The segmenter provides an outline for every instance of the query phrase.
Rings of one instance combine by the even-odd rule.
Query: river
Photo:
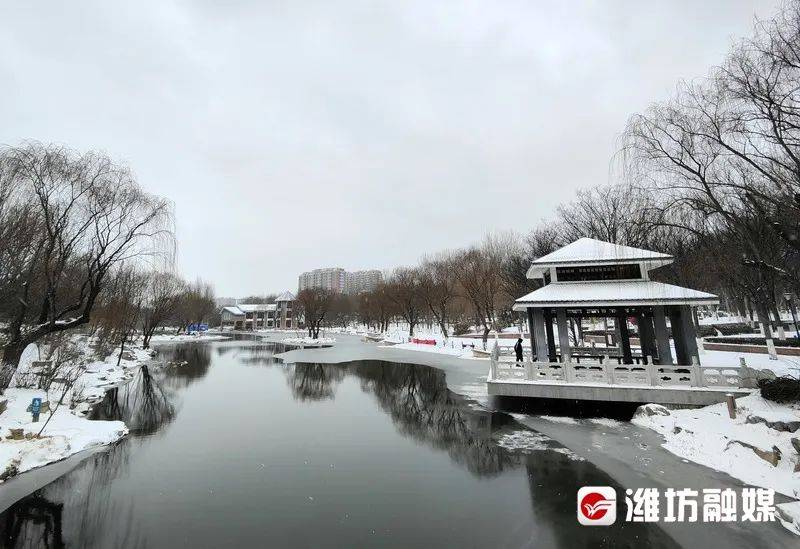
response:
[[[657,525],[618,522],[609,528],[577,526],[575,497],[578,487],[589,485],[611,486],[625,492],[610,475],[548,437],[501,411],[492,411],[451,390],[453,382],[443,370],[425,365],[368,360],[329,364],[305,362],[285,364],[274,356],[284,350],[280,344],[243,339],[160,349],[158,361],[174,365],[144,369],[131,384],[110,393],[94,413],[96,419],[124,419],[132,434],[115,446],[85,458],[60,477],[11,505],[0,517],[0,531],[6,547],[220,547],[224,546],[363,547],[447,546],[452,547],[676,547],[680,544]]]

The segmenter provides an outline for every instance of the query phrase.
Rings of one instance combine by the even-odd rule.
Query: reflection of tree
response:
[[[31,495],[15,503],[0,516],[0,527],[6,530],[0,533],[7,547],[63,547],[67,546],[94,547],[146,547],[142,529],[137,522],[132,499],[115,499],[111,486],[114,480],[128,468],[130,458],[131,440],[126,440],[106,452],[98,453],[86,460],[68,475],[62,477]]]
[[[0,534],[4,542],[4,547],[15,548],[20,547],[35,547],[58,548],[65,547],[62,535],[62,520],[63,504],[53,503],[42,495],[42,490],[40,490],[16,504],[4,513],[3,519],[0,523]]]
[[[490,437],[495,414],[478,408],[473,408],[462,398],[448,390],[444,372],[425,366],[364,361],[342,365],[299,363],[288,370],[288,382],[297,400],[321,400],[334,398],[336,385],[348,374],[354,375],[361,380],[362,389],[375,395],[380,405],[390,416],[401,434],[448,452],[452,459],[477,475],[482,476],[498,474],[507,469],[518,466],[518,458],[507,450],[496,445]]]
[[[335,365],[299,363],[288,371],[288,382],[295,398],[302,401],[311,400],[333,399],[336,385],[341,382],[345,375],[345,369]]]
[[[506,416],[470,406],[465,399],[448,390],[444,372],[427,366],[404,364],[393,364],[388,367],[376,362],[360,362],[351,365],[348,369],[361,379],[363,388],[373,393],[384,410],[388,412],[401,433],[439,449],[447,451],[453,461],[464,466],[472,473],[479,476],[491,476],[519,466],[519,457],[496,444],[491,437],[492,427]]]
[[[264,344],[242,347],[239,359],[242,363],[250,365],[273,365],[280,362],[274,358],[275,350],[274,345]]]
[[[167,366],[166,371],[166,380],[172,388],[183,388],[204,377],[208,372],[211,362],[211,347],[204,344],[183,344],[169,349],[160,349],[160,357],[167,362],[172,362],[181,365]]]
[[[129,428],[131,432],[139,434],[151,434],[155,432],[163,425],[173,420],[176,413],[172,395],[168,393],[159,381],[152,376],[147,366],[143,366],[135,378],[121,388],[116,388],[107,392],[103,401],[95,407],[91,415],[91,419],[118,420],[123,421]]]

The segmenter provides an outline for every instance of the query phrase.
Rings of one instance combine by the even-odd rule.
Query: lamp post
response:
[[[795,304],[793,299],[793,295],[788,292],[783,295],[785,299],[789,305],[793,321],[795,333],[795,337],[800,340],[800,330],[798,330],[796,311]]]

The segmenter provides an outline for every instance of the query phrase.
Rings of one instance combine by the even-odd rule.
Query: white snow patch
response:
[[[540,415],[539,418],[552,422],[566,424],[577,424],[578,420],[574,418],[565,416],[558,416]]]
[[[177,335],[161,334],[152,336],[150,344],[167,343],[201,342],[226,340],[231,338],[228,336],[218,334],[196,333],[189,334],[181,334]]]
[[[785,503],[776,505],[776,515],[781,524],[793,533],[800,536],[800,501],[795,501],[793,502]]]
[[[497,443],[499,446],[509,450],[529,453],[537,451],[552,451],[564,454],[574,461],[581,461],[585,460],[568,449],[563,447],[553,446],[554,441],[548,437],[540,433],[529,430],[519,430],[508,433],[504,433],[497,438]]]
[[[737,419],[729,419],[726,403],[717,404],[698,409],[673,410],[666,416],[659,415],[634,417],[632,423],[658,431],[665,439],[664,448],[681,457],[724,472],[749,484],[769,488],[791,497],[800,498],[800,475],[793,472],[799,456],[791,443],[791,438],[800,434],[774,430],[761,423],[749,424],[745,422],[749,415],[761,416],[775,414],[783,418],[790,416],[800,421],[800,409],[767,401],[755,393],[737,400]],[[781,458],[776,467],[760,457],[750,448],[743,446],[735,441],[770,452],[775,448],[779,450]]]
[[[281,342],[291,345],[298,345],[306,347],[317,346],[323,346],[321,345],[329,346],[335,344],[336,340],[335,338],[325,337],[320,338],[302,337],[296,337],[292,338],[284,338]]]
[[[623,422],[607,418],[588,418],[587,421],[594,424],[607,427],[613,428],[617,428],[623,426]]]

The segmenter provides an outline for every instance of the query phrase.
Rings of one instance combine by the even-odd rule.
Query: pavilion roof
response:
[[[527,276],[531,278],[538,273],[554,266],[615,264],[644,262],[649,263],[654,267],[669,264],[674,259],[670,255],[648,250],[606,242],[590,238],[581,238],[551,253],[534,260]]]
[[[683,287],[647,280],[613,280],[609,281],[575,282],[555,282],[544,286],[516,300],[513,309],[519,311],[531,307],[605,307],[626,306],[687,305],[719,304],[719,300],[715,295]]]

